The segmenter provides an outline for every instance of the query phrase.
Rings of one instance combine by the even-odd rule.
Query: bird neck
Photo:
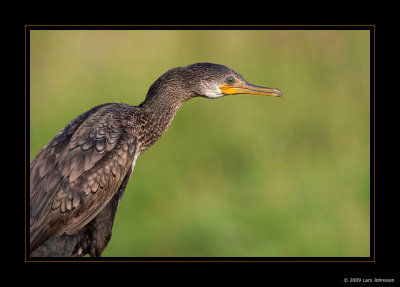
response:
[[[141,152],[147,149],[157,141],[168,129],[181,105],[192,96],[179,93],[179,91],[151,91],[151,88],[145,99],[139,106],[142,112],[142,118],[143,122],[142,129],[143,138],[142,143]],[[154,94],[149,95],[150,91]]]

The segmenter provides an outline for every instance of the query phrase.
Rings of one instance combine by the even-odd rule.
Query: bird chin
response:
[[[227,96],[227,94],[222,94],[221,92],[217,93],[213,92],[214,93],[206,93],[202,96],[209,99],[216,99],[222,97]]]

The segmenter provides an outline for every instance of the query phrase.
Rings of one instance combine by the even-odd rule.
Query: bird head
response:
[[[249,83],[238,73],[231,69],[223,65],[208,63],[197,63],[195,64],[189,65],[182,68],[186,75],[190,79],[189,81],[192,91],[198,96],[212,99],[234,94],[251,94],[269,96],[280,97],[282,94],[279,89],[257,86]]]
[[[148,106],[164,108],[167,106],[173,106],[179,108],[181,104],[190,99],[197,96],[213,99],[234,94],[252,94],[277,97],[283,95],[279,89],[257,86],[249,83],[238,73],[224,65],[209,63],[197,63],[186,66],[173,68],[161,75],[150,87],[145,100],[145,101],[139,105],[144,107]]]

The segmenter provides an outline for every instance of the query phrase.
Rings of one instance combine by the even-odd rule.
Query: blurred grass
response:
[[[284,93],[282,99],[249,95],[236,95],[214,100],[196,98],[183,105],[169,130],[159,142],[139,158],[116,215],[112,239],[102,256],[355,256],[369,256],[370,244],[370,80],[369,31],[87,31],[30,31],[30,160],[62,128],[76,116],[96,105],[107,102],[123,102],[136,105],[142,101],[150,85],[163,73],[173,67],[206,61],[227,65],[241,74],[251,83],[278,88]]]

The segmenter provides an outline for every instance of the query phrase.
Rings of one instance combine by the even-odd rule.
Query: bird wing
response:
[[[132,121],[134,118],[133,107],[122,104],[105,104],[96,107],[82,114],[73,120],[52,139],[38,154],[32,162],[30,168],[30,209],[31,251],[52,236],[64,233],[72,234],[84,226],[99,213],[110,200],[118,189],[132,164],[136,153],[137,141],[137,131]]]

